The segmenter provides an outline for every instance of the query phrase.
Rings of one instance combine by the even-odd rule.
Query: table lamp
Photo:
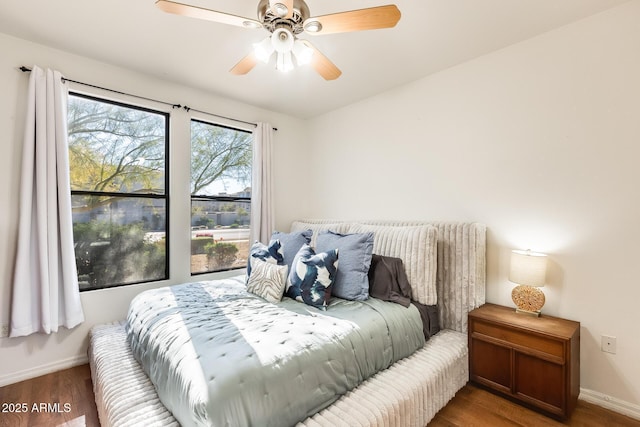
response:
[[[544,286],[546,273],[547,261],[547,255],[528,251],[513,250],[511,254],[509,280],[514,283],[519,284],[512,291],[512,299],[516,306],[516,312],[518,313],[531,315],[536,317],[540,315],[540,311],[545,302],[545,295],[539,288]]]

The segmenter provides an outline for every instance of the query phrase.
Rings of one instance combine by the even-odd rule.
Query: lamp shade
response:
[[[268,63],[274,51],[274,48],[272,42],[271,37],[267,37],[260,42],[253,44],[254,50],[255,56],[256,54],[257,59],[265,63]]]
[[[547,263],[547,256],[544,254],[525,251],[513,250],[511,255],[509,279],[512,282],[523,285],[527,285],[536,287],[540,287],[544,286],[545,282]]]
[[[306,65],[310,63],[312,59],[314,53],[313,49],[309,47],[299,40],[295,40],[292,51],[295,56],[298,65]]]
[[[292,60],[292,56],[291,52],[277,52],[276,69],[283,72],[289,72],[294,68]]]

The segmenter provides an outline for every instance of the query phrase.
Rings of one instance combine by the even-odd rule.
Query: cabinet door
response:
[[[535,357],[517,352],[515,352],[515,385],[514,392],[521,399],[548,411],[554,413],[561,415],[564,413],[565,401],[565,386],[564,379],[565,371],[563,365],[555,363]]]
[[[472,380],[476,381],[503,391],[509,393],[511,392],[512,379],[511,376],[511,349],[506,347],[502,346],[473,337],[471,343],[473,347],[470,367]]]

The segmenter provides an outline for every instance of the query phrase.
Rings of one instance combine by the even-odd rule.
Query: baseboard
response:
[[[640,420],[640,405],[636,405],[598,392],[592,390],[581,388],[580,391],[579,399],[605,408],[632,418]]]
[[[77,356],[28,369],[0,376],[0,387],[26,380],[34,378],[54,372],[85,364],[88,363],[88,358],[87,354],[82,356]]]

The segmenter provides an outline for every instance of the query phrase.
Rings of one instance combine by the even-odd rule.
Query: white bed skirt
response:
[[[424,427],[435,415],[468,381],[468,360],[467,337],[465,333],[449,330],[442,330],[428,341],[425,347],[374,376],[324,410],[302,422],[298,426],[317,427],[387,426],[392,427],[409,426]],[[171,414],[161,403],[151,382],[133,356],[127,343],[123,323],[95,326],[90,333],[89,358],[98,412],[102,427],[117,426],[180,426]]]

